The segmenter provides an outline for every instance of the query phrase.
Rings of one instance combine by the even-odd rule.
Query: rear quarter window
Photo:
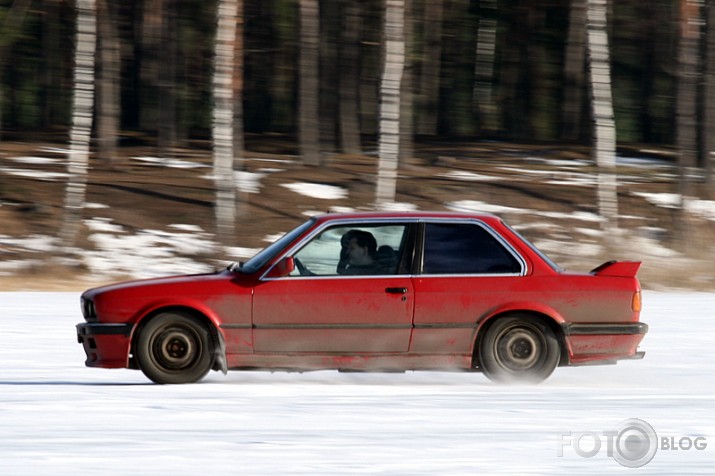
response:
[[[423,267],[422,274],[509,274],[520,273],[522,269],[520,262],[495,236],[484,227],[475,223],[427,223],[425,229]]]

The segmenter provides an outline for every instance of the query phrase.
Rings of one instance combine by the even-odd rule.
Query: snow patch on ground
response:
[[[45,165],[64,164],[66,160],[62,159],[43,157],[11,157],[10,160],[18,163],[34,165]]]
[[[236,185],[238,190],[247,193],[259,193],[261,188],[261,179],[267,175],[264,173],[259,173],[244,171],[235,171],[234,174]]]
[[[474,181],[478,182],[489,181],[496,181],[505,180],[505,178],[501,177],[479,174],[467,171],[459,170],[454,170],[436,175],[439,177],[462,181]]]
[[[55,181],[66,180],[70,176],[66,173],[60,172],[52,172],[29,169],[0,167],[0,173],[27,178],[30,178],[45,181]]]
[[[346,189],[331,185],[311,183],[290,183],[288,184],[280,184],[284,187],[292,191],[301,195],[313,198],[328,200],[335,200],[347,198],[348,194]]]
[[[395,212],[400,211],[417,211],[418,207],[414,204],[401,202],[388,202],[386,203],[380,204],[379,208],[383,211],[391,211]]]
[[[113,223],[110,219],[94,218],[84,222],[92,232],[88,237],[95,245],[95,250],[87,250],[82,253],[81,260],[93,275],[110,276],[152,277],[170,274],[189,274],[209,271],[211,267],[184,256],[203,255],[215,252],[215,246],[212,236],[194,225],[176,224],[169,226],[177,232],[157,230],[142,230],[134,234],[128,232],[123,226]]]
[[[479,212],[499,214],[505,214],[509,213],[514,214],[520,214],[529,213],[528,209],[517,208],[499,205],[488,204],[484,202],[472,200],[461,200],[446,204],[446,207],[451,210],[459,212]]]
[[[143,163],[176,169],[189,169],[208,168],[208,165],[196,162],[172,158],[165,158],[146,156],[142,156],[140,157],[131,157],[130,160],[138,161]]]
[[[644,198],[649,203],[656,206],[671,209],[676,209],[680,208],[682,200],[680,194],[670,193],[658,193],[632,192],[632,195]],[[684,202],[685,210],[694,215],[710,221],[715,221],[715,201],[709,200],[702,200],[690,198],[686,198]]]

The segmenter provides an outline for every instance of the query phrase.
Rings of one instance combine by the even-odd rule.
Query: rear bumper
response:
[[[598,364],[614,363],[620,360],[643,359],[645,352],[636,350],[648,330],[648,325],[641,322],[635,323],[581,324],[566,324],[562,326],[569,355],[569,365]]]
[[[76,326],[78,342],[82,344],[87,358],[85,362],[86,367],[114,368],[128,368],[132,329],[133,325],[125,324],[81,323]]]

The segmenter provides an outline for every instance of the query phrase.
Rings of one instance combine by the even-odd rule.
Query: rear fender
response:
[[[475,335],[472,341],[474,346],[472,350],[473,359],[477,358],[480,341],[489,325],[499,318],[504,316],[517,314],[530,316],[547,324],[554,332],[561,345],[562,357],[562,364],[572,353],[572,349],[569,341],[565,338],[562,325],[565,321],[562,315],[557,311],[551,307],[542,303],[526,302],[515,302],[500,306],[484,317],[479,321],[475,331]]]

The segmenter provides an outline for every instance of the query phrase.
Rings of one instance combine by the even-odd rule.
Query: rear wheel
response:
[[[150,320],[141,331],[137,339],[135,352],[138,365],[144,374],[155,383],[164,384],[174,384],[193,383],[198,381],[206,375],[213,365],[214,351],[211,338],[208,331],[204,325],[194,318],[181,314],[168,312],[161,314]]]
[[[558,340],[551,328],[534,317],[518,315],[514,315],[500,318],[490,325],[481,341],[479,349],[479,360],[483,373],[491,380],[502,383],[535,383],[543,381],[551,374],[558,364],[560,357],[560,348]]]

